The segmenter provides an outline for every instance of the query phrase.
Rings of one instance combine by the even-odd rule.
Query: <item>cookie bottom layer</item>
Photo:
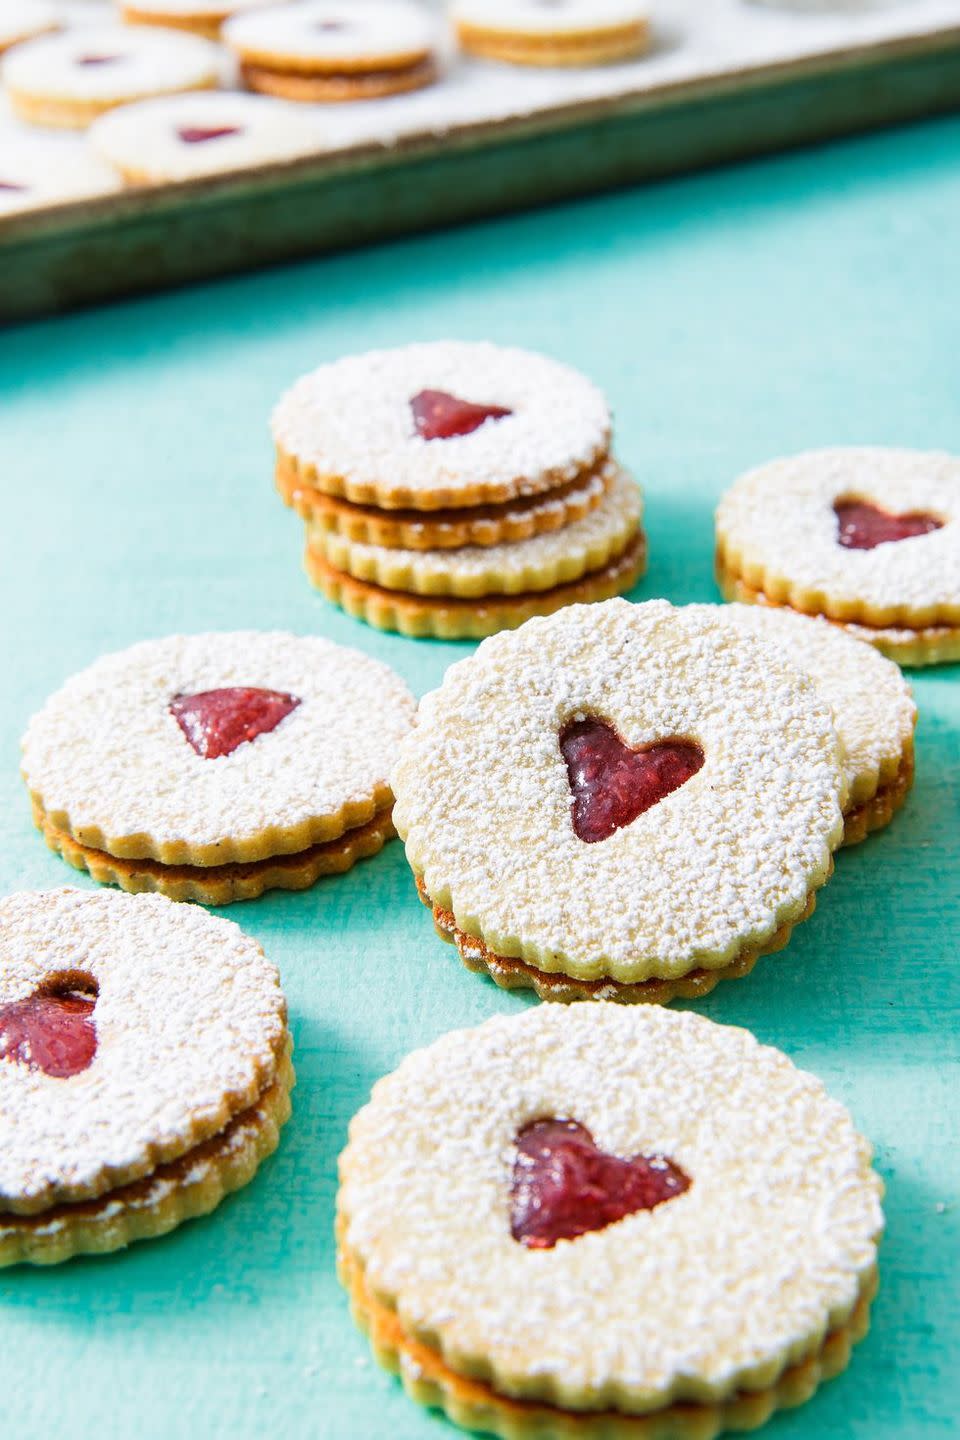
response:
[[[129,103],[129,99],[110,99],[84,100],[42,95],[15,90],[8,86],[7,93],[12,109],[18,117],[30,124],[50,128],[84,130],[101,115],[123,103]],[[217,81],[212,79],[208,82],[154,92],[146,92],[142,98],[153,98],[154,94],[170,95],[217,88]]]
[[[616,1412],[574,1412],[535,1402],[513,1400],[497,1393],[489,1384],[464,1377],[449,1368],[438,1353],[406,1333],[396,1312],[377,1300],[366,1285],[362,1266],[340,1237],[338,1247],[338,1274],[349,1296],[353,1318],[368,1337],[376,1360],[388,1371],[399,1374],[408,1396],[426,1407],[442,1411],[452,1422],[466,1429],[497,1436],[502,1440],[710,1440],[726,1431],[753,1430],[767,1421],[777,1410],[795,1407],[810,1399],[821,1383],[840,1374],[848,1365],[853,1345],[868,1333],[870,1306],[878,1288],[876,1270],[866,1279],[849,1320],[828,1335],[819,1350],[806,1360],[786,1369],[774,1385],[758,1391],[742,1391],[718,1403],[677,1403],[643,1416]]]
[[[698,968],[678,978],[654,978],[632,983],[619,981],[609,977],[588,980],[540,970],[521,959],[501,956],[489,950],[483,941],[462,931],[451,912],[434,904],[418,875],[416,882],[421,901],[432,911],[435,927],[439,937],[455,946],[465,967],[476,973],[485,974],[503,989],[533,989],[540,1000],[567,1003],[589,1000],[608,1000],[629,1004],[667,1004],[676,999],[697,999],[711,992],[720,981],[739,978],[749,974],[761,956],[779,952],[787,946],[794,928],[812,915],[816,905],[816,893],[810,892],[804,910],[796,919],[779,927],[769,939],[760,946],[746,947],[729,963],[715,969]]]
[[[960,626],[938,625],[913,629],[906,627],[876,627],[853,621],[840,621],[825,615],[817,615],[856,637],[873,645],[882,653],[902,666],[921,667],[960,661]],[[728,570],[719,561],[716,568],[717,583],[725,600],[772,606],[776,608],[794,608],[789,606],[780,606],[763,592],[749,585],[738,575]]]
[[[394,631],[416,638],[478,639],[505,629],[516,628],[534,616],[549,615],[569,604],[603,601],[628,591],[645,573],[647,554],[646,539],[642,529],[616,560],[577,581],[540,592],[469,599],[419,596],[400,591],[392,591],[352,577],[334,568],[308,545],[305,563],[309,578],[331,602],[376,628]]]
[[[20,1263],[52,1266],[80,1254],[102,1254],[121,1249],[139,1240],[158,1237],[178,1227],[182,1222],[211,1213],[227,1195],[250,1183],[261,1163],[278,1147],[280,1130],[291,1114],[290,1092],[296,1082],[288,1045],[275,1079],[254,1105],[233,1119],[221,1133],[193,1148],[175,1161],[160,1166],[145,1178],[105,1193],[99,1199],[57,1206],[33,1216],[0,1215],[0,1268]]]
[[[35,805],[34,819],[49,847],[77,869],[86,871],[99,883],[115,885],[130,893],[157,892],[174,901],[193,901],[213,907],[253,899],[272,889],[306,890],[324,876],[344,873],[360,860],[376,855],[396,833],[392,821],[392,806],[376,814],[368,823],[348,831],[333,841],[321,843],[303,851],[255,861],[214,866],[167,865],[153,859],[122,859],[83,845],[69,835],[53,827]]]
[[[844,833],[842,843],[843,848],[861,843],[869,835],[885,827],[890,823],[896,813],[903,805],[913,785],[915,770],[912,745],[904,752],[897,775],[888,783],[880,786],[874,796],[844,815]]]
[[[246,62],[241,63],[241,75],[248,88],[254,91],[293,101],[310,102],[338,102],[376,98],[413,91],[431,84],[437,79],[437,66],[431,58],[406,68],[354,73],[295,73]]]
[[[645,20],[639,19],[622,25],[585,28],[573,34],[533,32],[523,33],[462,21],[457,24],[458,39],[463,49],[476,56],[512,64],[542,67],[597,65],[630,58],[645,52],[649,45],[649,27]]]
[[[230,15],[229,7],[225,5],[223,10],[217,14],[205,13],[190,14],[179,12],[143,11],[134,6],[123,5],[121,9],[123,23],[168,28],[197,35],[212,41],[219,41],[222,24]]]
[[[374,506],[359,505],[308,486],[298,478],[296,468],[281,460],[276,467],[276,486],[283,499],[313,527],[338,534],[357,543],[367,543],[395,549],[430,550],[495,545],[520,541],[555,531],[586,517],[601,502],[608,488],[608,477],[604,468],[541,494],[492,505],[429,511],[407,509],[381,510]]]

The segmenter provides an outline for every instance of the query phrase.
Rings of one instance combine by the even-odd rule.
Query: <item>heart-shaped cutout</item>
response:
[[[693,1182],[670,1158],[660,1155],[623,1158],[600,1151],[587,1128],[570,1119],[543,1118],[524,1127],[517,1136],[511,1191],[511,1235],[529,1248],[543,1249],[605,1227],[641,1210],[649,1210],[684,1193]]]
[[[213,141],[242,133],[241,127],[227,126],[213,127],[183,126],[177,129],[177,137],[184,143],[192,145]]]
[[[594,717],[569,723],[560,734],[560,749],[567,766],[568,781],[573,798],[571,810],[573,828],[579,839],[589,844],[605,840],[687,782],[703,765],[705,756],[699,746],[687,740],[667,740],[637,750],[631,749],[608,723]]]
[[[96,986],[82,978],[45,988],[22,1000],[0,1006],[0,1060],[9,1059],[40,1071],[53,1078],[69,1078],[87,1069],[94,1059],[97,1045],[96,1028],[93,1017],[96,1001]]]
[[[233,753],[238,747],[274,730],[301,702],[297,697],[268,689],[253,687],[230,687],[189,694],[178,694],[171,702],[169,708],[189,744],[201,758],[217,758]]]
[[[8,192],[12,193],[25,192],[27,188],[24,184],[0,180],[0,192]]]
[[[81,67],[98,67],[110,65],[116,63],[124,57],[116,54],[90,54],[77,57],[75,63]]]
[[[488,420],[498,420],[509,416],[513,413],[509,408],[471,403],[441,390],[426,389],[413,396],[410,403],[418,436],[426,440],[446,439],[468,435],[477,429]]]
[[[857,500],[840,500],[833,506],[838,522],[838,543],[845,548],[870,550],[882,544],[901,541],[927,534],[942,528],[943,522],[934,516],[921,511],[900,515],[887,513],[868,502]]]

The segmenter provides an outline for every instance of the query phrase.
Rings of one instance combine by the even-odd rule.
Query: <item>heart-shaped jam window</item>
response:
[[[201,758],[217,758],[233,753],[238,747],[274,730],[301,702],[297,697],[269,689],[250,687],[229,687],[189,694],[181,693],[174,697],[169,707],[187,741]]]
[[[845,548],[870,550],[882,544],[901,541],[927,534],[942,528],[944,522],[929,513],[917,512],[900,515],[890,514],[867,502],[856,500],[841,500],[834,505],[838,523],[838,543]]]
[[[468,435],[489,420],[499,420],[514,413],[507,407],[485,405],[469,402],[443,391],[432,389],[425,389],[413,397],[410,402],[417,434],[425,440],[446,439]]]
[[[93,1014],[96,1003],[96,989],[85,983],[75,982],[41,990],[22,1000],[0,1006],[0,1060],[9,1059],[59,1079],[72,1077],[88,1068],[96,1054],[97,1038]]]
[[[525,1126],[517,1135],[511,1192],[511,1235],[529,1248],[544,1249],[605,1227],[641,1210],[650,1210],[684,1193],[693,1183],[681,1168],[664,1155],[623,1158],[599,1150],[587,1128],[572,1119],[544,1118]]]
[[[121,55],[115,54],[90,54],[77,57],[75,62],[78,66],[85,67],[98,67],[110,65],[116,63],[125,57]]]
[[[0,192],[15,193],[25,192],[27,188],[25,185],[0,179]]]
[[[667,740],[635,750],[628,746],[608,723],[594,717],[569,723],[560,734],[560,749],[567,766],[568,781],[573,799],[571,809],[573,828],[579,839],[589,844],[605,840],[687,782],[703,766],[705,756],[699,746],[687,740]]]
[[[213,141],[242,133],[241,127],[229,126],[210,127],[190,126],[182,126],[177,129],[177,136],[183,143],[193,145]]]

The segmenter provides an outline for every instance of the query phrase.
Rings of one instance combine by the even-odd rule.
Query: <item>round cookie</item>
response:
[[[881,1180],[871,1166],[871,1148],[820,1081],[740,1028],[717,1025],[697,1015],[596,1005],[566,1013],[544,1006],[444,1036],[376,1084],[369,1103],[354,1117],[341,1161],[338,1206],[339,1273],[378,1359],[400,1374],[409,1395],[468,1428],[499,1436],[711,1437],[726,1429],[752,1429],[779,1407],[800,1402],[845,1365],[852,1342],[865,1334],[883,1222]]]
[[[480,342],[429,342],[344,358],[302,377],[278,403],[271,420],[279,468],[298,483],[361,505],[430,511],[495,504],[544,493],[594,474],[608,460],[611,428],[610,412],[602,394],[588,379],[565,365],[531,352]]]
[[[452,15],[460,45],[468,52],[483,58],[530,66],[587,66],[628,59],[646,51],[650,40],[648,6],[635,0],[528,0],[454,0]]]
[[[116,25],[76,29],[19,46],[3,60],[3,81],[13,109],[23,119],[32,124],[71,129],[85,128],[99,115],[116,106],[157,95],[214,88],[220,83],[221,56],[219,50],[205,40],[160,29]]]
[[[0,160],[0,217],[12,214],[107,194],[120,188],[118,178],[107,164],[74,137],[21,135],[17,134],[4,139]]]
[[[232,16],[249,10],[265,8],[276,0],[120,0],[121,15],[125,23],[149,25],[184,30],[212,40],[218,40],[223,23]]]
[[[280,462],[276,473],[277,487],[284,501],[306,520],[311,532],[325,531],[357,543],[420,551],[480,546],[495,546],[553,532],[582,519],[601,503],[617,467],[611,460],[600,470],[541,495],[515,499],[502,504],[436,511],[384,510],[355,504],[298,482],[295,467]]]
[[[115,109],[95,122],[90,131],[90,145],[130,183],[166,183],[295,159],[316,152],[323,140],[320,131],[301,110],[263,97],[217,92],[200,93],[149,100]]]
[[[0,11],[0,56],[15,45],[58,30],[61,23],[60,13],[55,6],[47,4],[45,0],[7,0]]]
[[[848,796],[845,808],[844,845],[861,842],[868,834],[886,825],[904,802],[914,781],[914,736],[917,714],[910,689],[896,666],[873,648],[825,621],[780,608],[733,604],[725,606],[689,606],[687,613],[704,612],[771,646],[780,656],[809,676],[830,708],[840,743]]]
[[[300,0],[294,4],[284,4],[231,19],[224,27],[223,38],[239,60],[242,76],[249,88],[290,100],[332,102],[366,99],[407,92],[431,84],[438,74],[434,52],[438,29],[428,11],[402,0]]]
[[[575,607],[486,641],[473,656],[449,668],[440,689],[422,699],[416,728],[403,742],[392,780],[396,801],[394,819],[422,894],[445,938],[454,940],[466,965],[489,972],[501,985],[529,987],[549,999],[605,998],[657,1002],[706,993],[721,979],[748,972],[759,955],[783,947],[832,871],[831,853],[842,840],[846,791],[831,714],[807,677],[708,612],[689,614],[658,600],[639,606],[613,600],[602,606]]]
[[[470,547],[432,552],[392,549],[356,542],[325,530],[308,527],[309,542],[327,564],[355,578],[389,589],[420,595],[470,598],[539,592],[578,581],[583,576],[602,569],[622,554],[637,537],[642,513],[642,499],[634,479],[618,468],[600,505],[584,518],[562,529],[529,539],[490,547]]]
[[[155,897],[67,889],[14,895],[0,903],[0,1263],[55,1263],[79,1252],[115,1249],[214,1208],[225,1193],[245,1183],[277,1143],[279,1126],[287,1119],[293,1076],[285,1005],[277,973],[257,944],[231,923]]]
[[[345,870],[357,859],[376,852],[393,832],[388,777],[400,740],[412,724],[416,704],[403,682],[386,665],[322,639],[278,633],[239,632],[153,640],[102,658],[67,682],[30,722],[23,743],[23,771],[38,823],[51,847],[101,880],[214,904],[253,897],[268,888],[303,888],[323,874]]]
[[[718,580],[726,596],[749,601],[756,598],[858,627],[894,659],[909,654],[911,663],[960,657],[960,460],[945,454],[864,448],[823,450],[775,461],[743,476],[721,500],[716,515]]]

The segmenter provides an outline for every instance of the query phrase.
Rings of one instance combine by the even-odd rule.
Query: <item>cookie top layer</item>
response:
[[[389,588],[420,594],[454,595],[464,597],[543,590],[571,581],[602,566],[624,550],[637,531],[643,511],[639,487],[628,473],[611,463],[608,492],[600,504],[586,516],[561,529],[524,540],[486,547],[472,546],[448,550],[401,550],[352,541],[330,532],[315,532],[310,539],[332,565],[358,578]]]
[[[519,495],[541,493],[595,469],[608,455],[611,419],[602,393],[580,373],[558,362],[530,352],[483,343],[447,341],[420,344],[346,358],[303,377],[282,399],[273,414],[273,435],[279,450],[298,464],[304,479],[318,488],[361,503],[428,509],[501,502]],[[442,391],[470,404],[509,409],[510,415],[488,419],[470,433],[447,439],[425,439],[418,433],[411,402],[424,391]]]
[[[451,9],[452,18],[459,23],[495,30],[499,33],[526,36],[555,36],[594,35],[598,32],[646,23],[650,8],[638,0],[553,0],[547,5],[541,0],[456,0]]]
[[[214,173],[283,161],[316,152],[323,142],[322,126],[301,107],[260,96],[209,91],[152,99],[113,110],[96,121],[90,131],[90,141],[95,150],[124,174],[151,182],[177,181]]]
[[[226,43],[245,59],[290,59],[313,60],[341,71],[403,67],[429,56],[438,35],[433,17],[418,5],[400,0],[298,0],[293,4],[284,4],[230,20],[223,31]]]
[[[798,609],[881,626],[960,623],[960,459],[946,454],[874,448],[849,448],[809,452],[769,463],[740,478],[721,500],[715,519],[721,564],[772,599]],[[834,506],[847,501],[865,502],[890,516],[930,515],[942,523],[937,530],[865,549],[848,548],[840,543],[840,523]]]
[[[615,599],[600,605],[575,606],[483,642],[475,655],[449,668],[440,688],[422,699],[416,730],[404,741],[393,778],[396,826],[433,902],[452,912],[461,931],[481,938],[496,954],[519,957],[543,970],[592,980],[608,977],[628,983],[724,966],[747,946],[759,945],[804,912],[811,889],[823,882],[842,834],[841,805],[846,798],[832,716],[809,680],[721,620],[703,612],[691,615],[658,600],[637,606]],[[634,751],[677,739],[700,747],[704,764],[682,786],[599,843],[585,843],[573,830],[569,777],[559,739],[568,724],[592,717],[606,722]]]
[[[209,18],[214,20],[255,8],[266,9],[277,0],[130,0],[129,9],[140,15],[154,15],[158,17]]]
[[[689,606],[686,612],[713,615],[738,630],[772,646],[779,656],[811,677],[831,710],[840,745],[850,807],[861,804],[872,798],[881,784],[896,778],[906,749],[911,745],[917,714],[912,694],[897,665],[871,647],[824,620],[781,609],[756,605],[733,604],[725,606]]]
[[[353,1120],[341,1165],[340,1207],[347,1246],[363,1265],[372,1290],[397,1309],[402,1324],[459,1372],[486,1375],[499,1393],[575,1408],[600,1407],[642,1412],[676,1400],[701,1401],[772,1383],[785,1367],[818,1349],[827,1330],[848,1318],[875,1263],[882,1186],[847,1112],[814,1078],[740,1028],[719,1026],[695,1014],[600,1004],[567,1008],[547,1006],[446,1035],[375,1085],[370,1102]],[[511,1236],[510,1197],[517,1134],[530,1121],[552,1117],[578,1121],[603,1151],[623,1157],[661,1155],[679,1165],[692,1183],[684,1194],[549,1249],[529,1249]]]
[[[56,7],[43,0],[7,0],[0,12],[0,54],[13,45],[58,29],[60,24],[60,14]],[[9,142],[5,139],[4,146]]]
[[[117,101],[216,84],[220,75],[221,53],[215,45],[198,37],[158,28],[114,25],[82,28],[36,40],[13,50],[3,61],[3,79],[10,88],[44,97],[81,101]]]
[[[0,216],[112,192],[119,188],[119,178],[109,165],[85,147],[62,141],[62,137],[23,135],[5,136],[0,154]]]
[[[29,998],[62,975],[81,976],[95,989],[96,1049],[90,1066],[67,1078],[56,1078],[18,1059],[0,1059],[0,1209],[32,1214],[57,1203],[94,1197],[141,1176],[218,1132],[233,1116],[250,1106],[273,1080],[286,1042],[286,1009],[276,969],[237,925],[160,897],[64,889],[43,893],[19,893],[0,901],[0,1008]]]
[[[292,852],[338,836],[390,803],[389,774],[400,740],[412,724],[416,703],[401,679],[387,665],[323,639],[262,631],[168,637],[105,656],[67,682],[30,722],[23,743],[23,774],[51,824],[86,844],[128,858],[151,856],[167,863],[209,865]],[[236,687],[257,687],[300,702],[270,730],[214,759],[196,753],[170,707],[176,698]]]

